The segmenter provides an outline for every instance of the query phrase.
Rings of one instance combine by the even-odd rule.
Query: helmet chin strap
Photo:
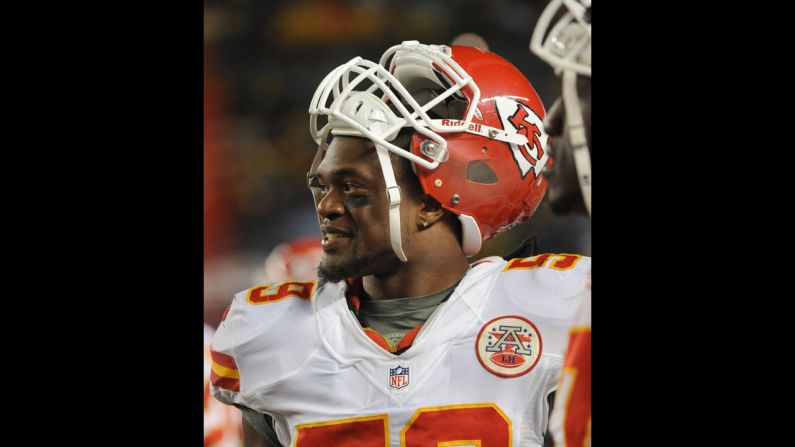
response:
[[[375,143],[375,147],[381,167],[386,186],[386,192],[389,203],[389,226],[391,245],[396,255],[402,261],[406,263],[407,259],[402,249],[400,212],[401,194],[400,188],[397,184],[388,149],[387,149]],[[328,129],[323,135],[318,150],[308,173],[308,177],[314,175],[328,148],[326,141],[327,132],[331,131]],[[322,227],[322,220],[318,214],[318,222]],[[314,193],[315,205],[317,206],[318,200]]]
[[[562,74],[563,86],[562,91],[562,95],[565,108],[568,127],[569,139],[573,149],[573,156],[579,184],[585,206],[589,216],[591,215],[591,180],[590,153],[588,148],[580,103],[576,85],[577,77],[577,73],[572,70],[564,70]]]
[[[394,252],[401,261],[406,262],[407,260],[402,248],[400,211],[401,195],[400,188],[397,184],[388,150],[376,143],[375,147],[381,167],[386,186],[386,192],[389,203],[389,228],[391,243]]]

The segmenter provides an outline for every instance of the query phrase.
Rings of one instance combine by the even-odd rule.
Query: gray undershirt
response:
[[[448,298],[461,280],[447,288],[426,296],[380,300],[362,299],[358,318],[363,327],[370,327],[382,335],[391,345],[396,346],[407,332],[425,322],[442,302]]]

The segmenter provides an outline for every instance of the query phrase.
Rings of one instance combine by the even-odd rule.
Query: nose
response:
[[[320,193],[316,195],[317,212],[321,219],[330,219],[332,220],[344,214],[345,210],[344,204],[340,199],[334,188],[330,188],[326,193]]]

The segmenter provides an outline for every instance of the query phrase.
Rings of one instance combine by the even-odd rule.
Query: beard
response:
[[[338,282],[346,279],[350,277],[362,276],[362,273],[369,263],[369,259],[356,257],[344,263],[336,264],[330,264],[326,262],[325,257],[318,267],[318,277],[327,282]]]
[[[391,248],[384,250],[369,256],[359,254],[354,246],[345,258],[334,263],[329,262],[328,257],[324,257],[321,261],[318,268],[318,276],[322,282],[339,282],[351,277],[360,277],[365,276],[379,270],[378,266],[398,264],[392,267],[398,267],[401,262],[394,253]]]

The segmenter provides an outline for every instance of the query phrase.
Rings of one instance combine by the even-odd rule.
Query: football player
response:
[[[320,281],[292,281],[255,287],[237,294],[213,341],[213,393],[220,401],[243,409],[247,422],[274,445],[309,446],[543,446],[548,423],[548,398],[557,386],[569,322],[576,298],[585,285],[590,258],[572,254],[546,254],[510,260],[492,256],[470,264],[467,258],[478,253],[482,242],[531,217],[548,187],[542,171],[550,159],[543,124],[545,109],[531,84],[511,63],[490,52],[467,46],[424,45],[412,40],[388,49],[377,63],[357,57],[333,70],[320,84],[310,104],[310,131],[319,147],[307,177],[317,207],[324,255],[319,267]]]
[[[562,98],[555,102],[546,118],[545,127],[551,138],[551,151],[557,162],[543,174],[551,178],[547,198],[553,210],[559,213],[578,213],[591,216],[591,171],[590,167],[591,125],[591,0],[553,0],[542,13],[531,37],[531,50],[551,65],[562,79]],[[569,344],[565,355],[564,366],[550,422],[550,429],[557,447],[591,446],[591,294],[589,273],[587,286],[579,298],[579,306],[569,332]]]

